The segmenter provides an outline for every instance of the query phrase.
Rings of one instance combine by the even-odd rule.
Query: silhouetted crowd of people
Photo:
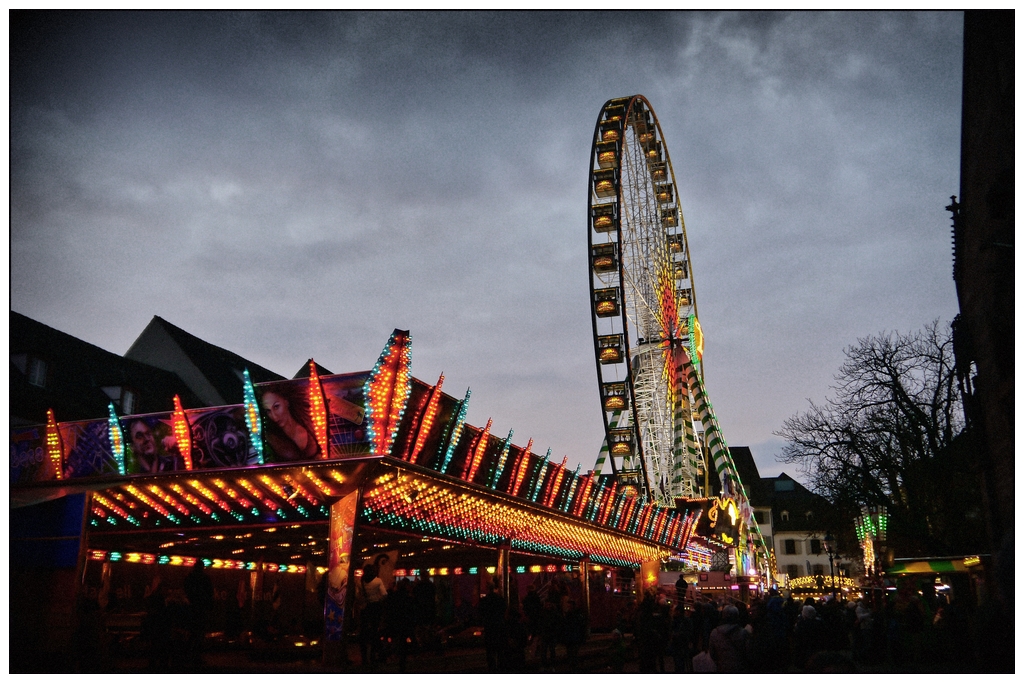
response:
[[[963,601],[949,600],[946,596],[919,590],[915,582],[906,579],[899,582],[896,591],[879,591],[875,600],[846,601],[830,597],[800,599],[774,591],[745,603],[734,599],[698,596],[696,600],[669,602],[665,597],[649,592],[631,614],[622,614],[612,641],[610,657],[612,671],[621,671],[627,659],[635,656],[640,673],[665,673],[667,662],[672,662],[671,671],[703,673],[851,673],[861,671],[974,671],[977,663],[972,661],[971,629]],[[632,643],[626,636],[632,631]]]
[[[476,606],[458,606],[452,622],[443,627],[439,624],[434,583],[420,576],[414,581],[403,577],[381,594],[374,584],[380,581],[372,565],[367,565],[361,578],[358,630],[362,668],[375,672],[391,657],[396,657],[399,671],[406,672],[408,656],[415,651],[441,651],[443,640],[465,629],[480,629],[489,672],[525,672],[528,663],[539,663],[541,671],[552,671],[560,649],[564,667],[571,671],[579,669],[579,649],[587,639],[587,616],[583,605],[563,585],[556,583],[547,584],[542,595],[534,584],[520,602],[517,598],[508,603],[496,584],[490,583]]]
[[[638,671],[642,673],[720,673],[981,672],[998,669],[1000,623],[1011,633],[1014,625],[979,608],[967,577],[950,579],[954,590],[940,594],[930,582],[903,576],[896,586],[869,592],[864,599],[804,598],[773,590],[744,602],[731,597],[700,593],[680,579],[674,594],[649,592],[637,603],[622,595],[612,634],[587,647],[588,661],[580,661],[580,651],[590,636],[589,616],[578,577],[566,575],[537,580],[520,600],[516,586],[511,586],[508,601],[496,583],[487,584],[479,600],[464,601],[450,584],[419,576],[382,579],[383,556],[365,566],[357,580],[352,624],[363,670],[377,671],[391,659],[404,672],[411,654],[424,652],[442,656],[449,641],[484,645],[488,672],[523,672]],[[214,588],[199,562],[173,591],[158,575],[144,590],[139,652],[147,656],[149,672],[201,671],[205,636],[213,624]],[[276,583],[258,603],[248,603],[249,585],[239,581],[237,596],[221,594],[223,613],[218,623],[228,636],[241,634],[245,624],[243,611],[251,611],[252,644],[271,643],[288,628],[278,614],[282,598]],[[97,597],[80,599],[75,639],[80,671],[100,671],[110,667],[104,636],[105,589]],[[323,620],[312,619],[306,626],[314,639],[323,629]],[[614,611],[605,611],[601,623],[608,629]]]

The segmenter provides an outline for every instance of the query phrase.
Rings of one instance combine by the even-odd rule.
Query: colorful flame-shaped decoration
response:
[[[541,492],[550,464],[551,448],[549,448],[545,457],[538,467],[538,471],[536,475],[536,479],[534,483],[532,494],[530,498],[531,501],[536,502]]]
[[[323,390],[314,360],[310,359],[309,363],[310,371],[308,391],[310,410],[310,417],[313,423],[314,435],[320,448],[321,458],[325,459],[329,457],[328,425],[326,403]]]
[[[580,465],[578,465],[572,476],[568,491],[562,504],[561,509],[564,513],[567,511],[574,496],[576,490],[579,484],[579,476]]]
[[[411,452],[408,459],[412,462],[416,462],[420,454],[433,427],[440,404],[440,398],[442,393],[441,389],[444,379],[443,372],[439,377],[437,384],[432,389],[426,407],[419,421],[419,426],[417,436]]]
[[[394,442],[410,393],[411,337],[409,332],[396,329],[385,346],[364,387],[364,393],[367,398],[367,414],[368,432],[371,448],[371,455],[382,456],[390,455]]]
[[[567,456],[563,456],[563,460],[559,466],[545,495],[543,504],[547,507],[552,507],[555,502],[563,479],[566,472],[565,466],[567,461]]]
[[[108,406],[108,423],[109,439],[113,455],[118,468],[118,473],[122,475],[126,474],[125,467],[125,446],[122,429],[118,418],[116,414],[114,405],[111,402]]]
[[[572,505],[572,512],[573,516],[580,516],[584,510],[585,506],[588,501],[588,497],[594,482],[594,474],[585,477],[582,486]]]
[[[584,503],[583,518],[593,522],[597,513],[605,492],[604,482],[601,482],[592,492],[588,501]]]
[[[47,414],[46,437],[46,448],[49,459],[55,473],[56,479],[63,480],[62,446],[59,429],[52,409],[48,409]]]
[[[444,457],[439,472],[446,473],[464,429],[466,415],[471,392],[469,388],[467,388],[466,396],[461,402],[454,418],[454,422],[446,443],[443,440],[441,446],[444,451]]]
[[[609,489],[600,514],[599,523],[605,525],[613,509],[613,505],[617,497],[616,484],[613,482]]]
[[[637,501],[637,496],[626,496],[625,501],[625,506],[620,512],[614,524],[614,528],[618,530],[624,530],[627,526]]]
[[[511,428],[509,433],[505,440],[495,468],[490,485],[492,489],[496,487],[502,475],[511,446],[511,442],[514,431]]]
[[[261,433],[261,423],[258,404],[256,400],[254,387],[247,369],[243,370],[244,380],[243,390],[244,400],[244,408],[246,424],[249,433],[250,441],[256,451],[259,465],[264,464],[263,443]]]
[[[476,443],[465,480],[471,482],[473,481],[481,463],[488,445],[490,429],[492,425],[492,419],[489,418],[484,430],[479,436]]]
[[[512,488],[510,493],[514,496],[518,495],[519,490],[528,471],[530,463],[530,458],[533,441],[531,437],[526,447],[521,453],[517,460],[514,472],[514,479]]]
[[[191,433],[189,424],[181,403],[180,397],[176,394],[173,399],[174,409],[172,416],[172,428],[178,447],[179,451],[183,458],[186,470],[193,470],[192,455]]]

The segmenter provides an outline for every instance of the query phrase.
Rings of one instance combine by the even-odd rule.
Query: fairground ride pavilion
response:
[[[47,425],[12,429],[12,554],[12,586],[22,585],[12,604],[12,640],[40,655],[61,650],[82,600],[137,602],[157,575],[174,584],[200,561],[228,592],[246,593],[251,606],[295,585],[303,621],[322,607],[325,652],[342,638],[355,593],[349,589],[367,562],[384,560],[392,577],[450,577],[470,601],[494,585],[509,598],[522,589],[522,583],[555,571],[577,576],[585,606],[591,606],[591,585],[618,591],[623,575],[637,579],[625,592],[635,595],[655,586],[661,562],[674,557],[706,569],[719,544],[693,534],[701,509],[658,507],[616,486],[614,479],[568,469],[511,440],[464,422],[470,393],[458,400],[442,392],[443,375],[433,387],[409,376],[411,341],[408,332],[395,330],[372,371],[320,377],[312,361],[308,378],[253,384],[246,373],[243,405],[185,409],[176,396],[172,413],[118,416],[113,405],[102,419],[62,423],[50,411]],[[309,609],[310,595],[318,592],[324,601]]]

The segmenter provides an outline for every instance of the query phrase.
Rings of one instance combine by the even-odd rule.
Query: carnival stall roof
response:
[[[464,422],[470,391],[461,401],[442,392],[443,376],[432,386],[410,376],[411,340],[408,332],[396,330],[371,371],[321,377],[311,358],[307,377],[254,384],[243,371],[243,404],[185,409],[175,396],[173,412],[120,416],[112,405],[100,420],[60,423],[51,410],[47,424],[12,431],[12,443],[26,451],[46,454],[13,478],[11,495],[24,502],[43,500],[78,491],[88,491],[86,524],[89,552],[134,554],[136,561],[174,563],[173,557],[220,555],[221,561],[251,561],[256,551],[283,564],[317,561],[333,504],[353,490],[360,493],[356,522],[365,533],[388,537],[431,538],[466,547],[507,547],[513,552],[571,562],[586,559],[611,566],[634,567],[684,550],[699,515],[662,507],[600,482],[595,473],[580,474],[532,452],[532,440],[522,447],[512,443],[512,433],[502,438]],[[258,534],[276,533],[274,544],[251,540]]]

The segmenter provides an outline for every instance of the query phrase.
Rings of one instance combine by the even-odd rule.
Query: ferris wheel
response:
[[[661,128],[649,102],[641,95],[609,100],[598,115],[592,148],[588,200],[588,227],[591,273],[591,303],[596,361],[606,438],[595,469],[599,472],[608,464],[620,483],[658,503],[671,505],[676,497],[699,497],[705,468],[702,444],[704,430],[694,418],[695,407],[688,383],[701,385],[703,341],[699,323],[692,266],[674,174]]]

